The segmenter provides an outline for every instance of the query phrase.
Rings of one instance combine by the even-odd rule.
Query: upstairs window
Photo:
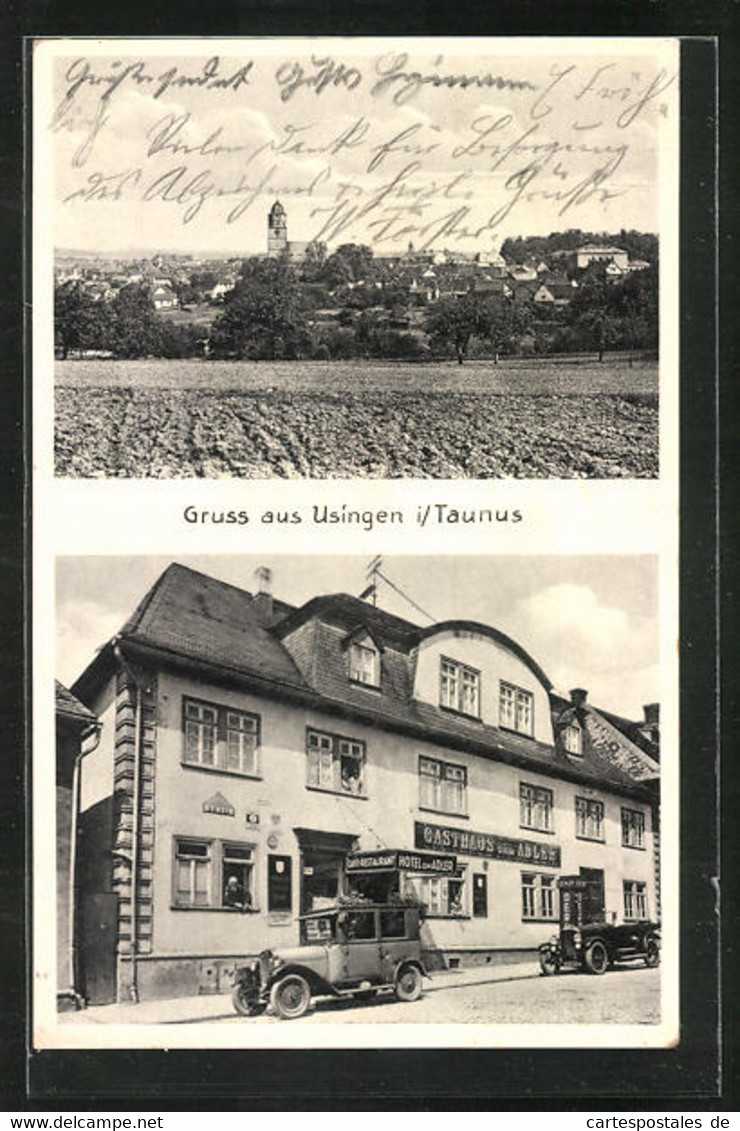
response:
[[[571,755],[582,756],[583,752],[583,738],[582,729],[580,725],[576,723],[571,723],[562,730],[562,739],[565,750]]]
[[[380,656],[378,650],[371,644],[364,642],[362,643],[352,643],[349,648],[349,677],[351,681],[367,686],[374,687],[380,687]]]
[[[604,804],[600,801],[576,796],[575,802],[576,810],[576,834],[577,838],[599,841],[604,841]]]
[[[465,767],[435,759],[421,757],[419,761],[419,807],[449,814],[465,814],[467,810],[467,772]]]
[[[440,706],[471,717],[480,718],[480,672],[463,664],[446,658],[442,658],[440,672]]]
[[[645,847],[645,814],[641,811],[623,807],[621,811],[622,837],[622,846],[641,849]]]
[[[520,823],[521,827],[534,830],[552,832],[553,791],[546,788],[520,783]]]
[[[309,730],[307,737],[307,785],[312,788],[338,793],[364,796],[365,746],[362,742],[332,734]]]
[[[501,727],[529,736],[533,736],[534,702],[534,697],[532,693],[507,682],[501,681],[500,688],[499,721]]]
[[[260,717],[243,711],[185,697],[183,701],[183,748],[182,759],[184,764],[250,776],[259,776],[258,760],[260,735]]]

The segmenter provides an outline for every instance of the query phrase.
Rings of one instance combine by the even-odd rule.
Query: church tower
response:
[[[284,208],[280,202],[276,200],[271,209],[268,216],[268,257],[275,258],[280,256],[288,247],[287,230],[287,216]]]

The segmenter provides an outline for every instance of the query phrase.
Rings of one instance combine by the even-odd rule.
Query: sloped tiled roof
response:
[[[317,617],[326,623],[335,625],[349,631],[362,623],[379,634],[386,643],[399,645],[407,649],[412,646],[413,638],[422,629],[415,624],[350,595],[340,593],[313,598],[304,605],[297,608],[279,624],[276,631],[281,637],[293,630],[296,624]]]
[[[592,745],[577,765],[557,747],[449,712],[413,698],[415,648],[425,637],[448,628],[483,630],[519,654],[548,689],[551,685],[532,659],[512,640],[492,628],[462,621],[447,622],[425,629],[345,593],[318,597],[297,608],[274,600],[273,615],[267,627],[263,621],[264,605],[248,592],[174,563],[163,573],[124,626],[118,638],[121,644],[154,649],[166,660],[206,666],[225,675],[274,685],[271,694],[313,703],[316,707],[393,731],[415,735],[434,742],[527,767],[628,792],[638,788],[635,779]],[[363,625],[383,644],[381,689],[369,689],[349,681],[343,644],[349,632]],[[77,683],[83,695],[104,670],[99,657]]]
[[[659,745],[650,739],[641,728],[642,724],[615,714],[600,708],[595,708],[601,716],[609,722],[618,730],[632,743],[637,746],[643,751],[655,762],[659,762],[660,753]]]
[[[121,637],[193,658],[222,665],[238,671],[255,671],[296,686],[305,686],[303,679],[289,654],[260,622],[252,595],[246,591],[173,563],[150,590],[121,631]]]
[[[95,714],[90,710],[63,685],[55,679],[55,709],[57,714],[62,715],[70,719],[79,720],[80,724],[97,720]]]

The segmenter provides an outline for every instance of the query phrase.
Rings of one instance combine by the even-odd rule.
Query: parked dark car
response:
[[[301,946],[262,951],[258,958],[236,970],[232,1001],[237,1012],[246,1016],[256,1016],[270,1006],[281,1019],[295,1019],[305,1015],[313,997],[353,997],[357,1000],[368,1000],[381,991],[393,991],[400,1001],[414,1001],[422,995],[422,977],[428,977],[421,960],[419,934],[420,907],[407,905],[366,903],[352,906],[338,905],[325,910],[313,911],[301,917]]]
[[[560,894],[560,932],[538,948],[541,974],[550,975],[558,973],[563,966],[582,967],[594,974],[604,974],[612,963],[636,960],[643,960],[648,967],[656,967],[660,961],[660,924],[652,921],[639,921],[619,924],[602,921],[584,922],[584,898],[589,882],[578,877],[561,877],[558,882]]]

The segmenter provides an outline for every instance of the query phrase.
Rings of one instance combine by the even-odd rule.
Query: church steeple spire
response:
[[[272,206],[268,215],[267,252],[269,257],[279,257],[288,247],[287,229],[287,214],[282,204],[276,199]]]

